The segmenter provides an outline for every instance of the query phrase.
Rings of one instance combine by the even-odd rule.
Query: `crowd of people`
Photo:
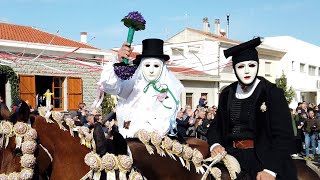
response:
[[[299,103],[296,109],[290,109],[291,112],[293,129],[296,140],[296,147],[297,153],[292,156],[303,156],[307,160],[313,160],[316,156],[320,157],[320,113],[319,109],[320,105],[316,105],[312,103],[308,103],[304,101]],[[310,149],[312,150],[310,155]]]

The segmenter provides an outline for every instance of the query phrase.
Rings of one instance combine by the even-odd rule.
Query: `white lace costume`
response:
[[[118,96],[118,101],[116,111],[117,119],[120,133],[125,137],[134,137],[135,133],[141,128],[150,132],[156,131],[164,135],[169,131],[170,125],[170,118],[175,118],[177,113],[176,110],[176,101],[174,100],[180,101],[181,92],[185,89],[184,88],[180,81],[170,72],[165,64],[163,66],[162,72],[158,80],[157,85],[162,84],[166,84],[169,89],[172,93],[167,93],[168,98],[160,102],[158,98],[159,94],[152,86],[146,87],[149,83],[145,79],[142,72],[142,61],[140,64],[132,78],[128,80],[122,80],[118,78],[114,72],[113,66],[114,62],[109,62],[104,66],[99,83],[98,83],[103,91],[109,94],[116,95]],[[125,121],[131,121],[128,129],[123,128]],[[170,107],[170,109],[165,107]]]

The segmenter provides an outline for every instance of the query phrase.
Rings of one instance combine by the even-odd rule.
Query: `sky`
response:
[[[320,0],[240,0],[219,1],[213,0],[89,0],[0,0],[0,22],[4,22],[19,25],[32,26],[47,32],[78,41],[80,41],[80,32],[88,32],[88,44],[98,48],[109,49],[120,46],[126,39],[128,28],[123,25],[121,19],[131,11],[139,11],[146,20],[146,29],[135,33],[133,44],[140,44],[143,39],[150,38],[158,38],[166,40],[178,33],[187,27],[195,29],[202,30],[202,18],[207,17],[211,26],[212,33],[215,19],[220,19],[222,29],[226,29],[226,15],[230,14],[230,28],[229,38],[235,40],[242,41],[246,41],[255,36],[269,37],[278,36],[291,36],[304,41],[320,46]]]

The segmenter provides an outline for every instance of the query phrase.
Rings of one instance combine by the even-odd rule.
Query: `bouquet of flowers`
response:
[[[131,45],[135,31],[137,31],[144,30],[146,22],[140,13],[136,11],[132,11],[134,12],[131,12],[121,20],[124,24],[125,26],[129,28],[127,39],[127,42]],[[129,59],[123,58],[121,63],[118,63],[114,64],[114,69],[115,73],[119,78],[123,80],[127,80],[131,78],[135,71],[137,67],[136,65],[129,65],[128,60]]]

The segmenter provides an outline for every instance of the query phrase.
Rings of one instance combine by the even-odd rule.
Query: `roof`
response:
[[[92,49],[99,49],[94,47],[72,40],[59,36],[42,31],[37,29],[33,27],[27,26],[17,25],[4,23],[0,23],[0,40],[18,41],[22,42],[26,42],[44,44],[48,44],[60,46],[75,47],[85,48]]]
[[[217,35],[212,33],[199,30],[197,30],[190,28],[185,28],[190,31],[191,31],[207,36],[214,38],[220,41],[228,42],[232,43],[236,43],[238,44],[242,42],[238,41],[232,40],[222,36]]]

